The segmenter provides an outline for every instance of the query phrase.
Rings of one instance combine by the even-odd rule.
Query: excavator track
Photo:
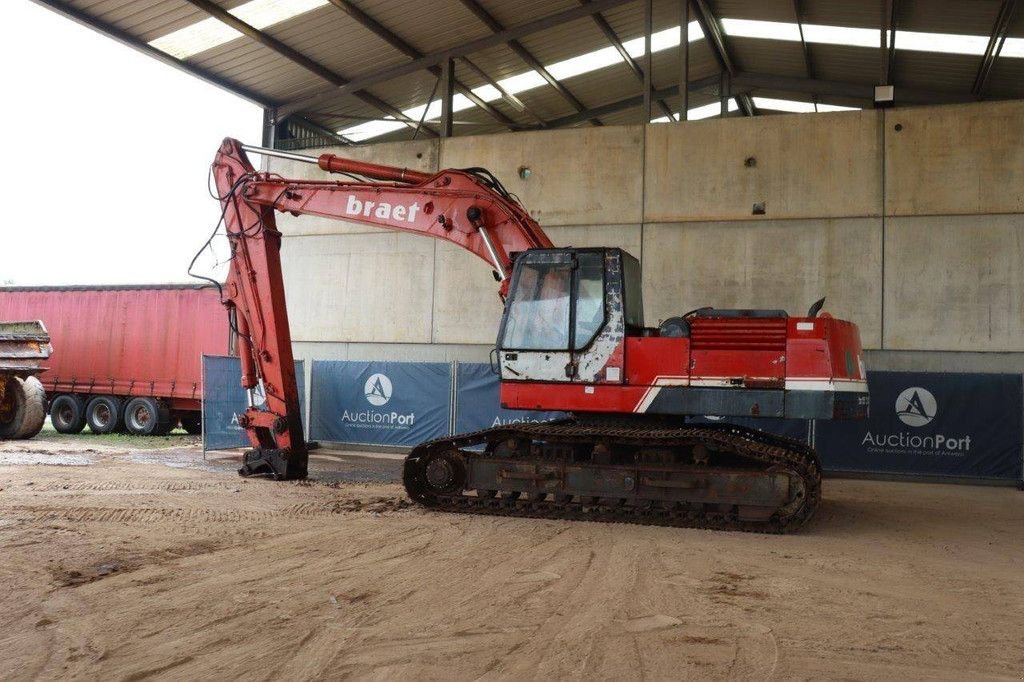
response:
[[[604,422],[572,418],[555,422],[510,425],[430,441],[417,446],[404,461],[403,481],[410,498],[426,507],[444,511],[534,518],[565,519],[784,534],[799,529],[812,517],[821,497],[820,463],[813,449],[801,442],[731,424],[671,425],[650,422],[633,424],[614,418]]]

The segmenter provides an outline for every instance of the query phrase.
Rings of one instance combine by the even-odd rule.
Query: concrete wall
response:
[[[782,307],[801,315],[816,298],[828,296],[826,310],[859,323],[871,366],[887,369],[938,369],[1019,372],[1024,358],[1024,101],[812,115],[797,115],[523,133],[387,144],[332,151],[341,155],[425,170],[482,165],[492,170],[543,225],[557,245],[620,245],[643,260],[647,324],[701,306]],[[449,244],[359,225],[306,217],[283,216],[285,279],[298,358],[485,360],[493,342],[501,309],[488,265]],[[269,168],[288,177],[327,177],[314,167],[274,160]],[[519,178],[519,168],[530,168],[528,179]]]

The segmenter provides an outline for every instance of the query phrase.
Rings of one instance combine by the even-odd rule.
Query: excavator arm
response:
[[[320,216],[424,235],[451,242],[480,257],[494,269],[502,298],[508,291],[512,252],[553,246],[541,228],[491,174],[483,169],[444,170],[433,174],[345,159],[329,154],[314,157],[248,146],[230,138],[223,141],[211,168],[231,249],[230,268],[224,288],[224,302],[231,313],[242,369],[242,385],[250,397],[249,406],[240,420],[253,448],[244,455],[241,475],[269,475],[279,479],[304,478],[307,473],[308,453],[302,429],[280,258],[281,234],[276,228],[275,211]],[[247,158],[246,151],[315,164],[326,171],[345,174],[352,180],[336,181],[294,180],[255,170]],[[262,406],[255,401],[261,389],[266,399]]]

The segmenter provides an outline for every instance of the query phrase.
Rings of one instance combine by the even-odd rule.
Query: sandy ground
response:
[[[827,480],[823,508],[804,533],[783,537],[630,526],[445,515],[410,507],[393,478],[401,462],[322,454],[314,461],[319,482],[279,483],[238,479],[225,456],[203,464],[195,447],[136,454],[126,449],[48,444],[39,440],[0,450],[0,678],[11,679],[67,677],[122,680],[224,678],[490,679],[551,677],[578,679],[1022,679],[1024,668],[1024,493],[1011,489]]]

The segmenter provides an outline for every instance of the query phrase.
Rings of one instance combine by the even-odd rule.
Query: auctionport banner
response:
[[[565,416],[563,412],[516,410],[510,410],[500,407],[499,386],[499,379],[492,371],[489,365],[480,363],[457,363],[457,381],[455,433],[462,434],[496,426],[518,423],[550,421]]]
[[[451,393],[451,365],[446,363],[359,362],[354,361],[314,361],[312,371],[311,406],[311,439],[360,444],[411,446],[449,433]]]
[[[204,450],[224,449],[250,446],[243,428],[238,423],[238,418],[245,410],[247,405],[246,392],[241,387],[241,371],[239,357],[212,356],[203,355],[203,393],[202,410]],[[302,361],[295,361],[301,417],[305,424],[304,366]],[[258,389],[256,394],[257,406],[263,400]]]
[[[894,372],[869,372],[870,402],[870,419],[853,422],[817,421],[815,428],[815,444],[826,471],[911,474],[965,478],[1019,480],[1022,476],[1022,443],[1024,427],[1022,412],[1022,376],[1017,374],[973,374]]]

